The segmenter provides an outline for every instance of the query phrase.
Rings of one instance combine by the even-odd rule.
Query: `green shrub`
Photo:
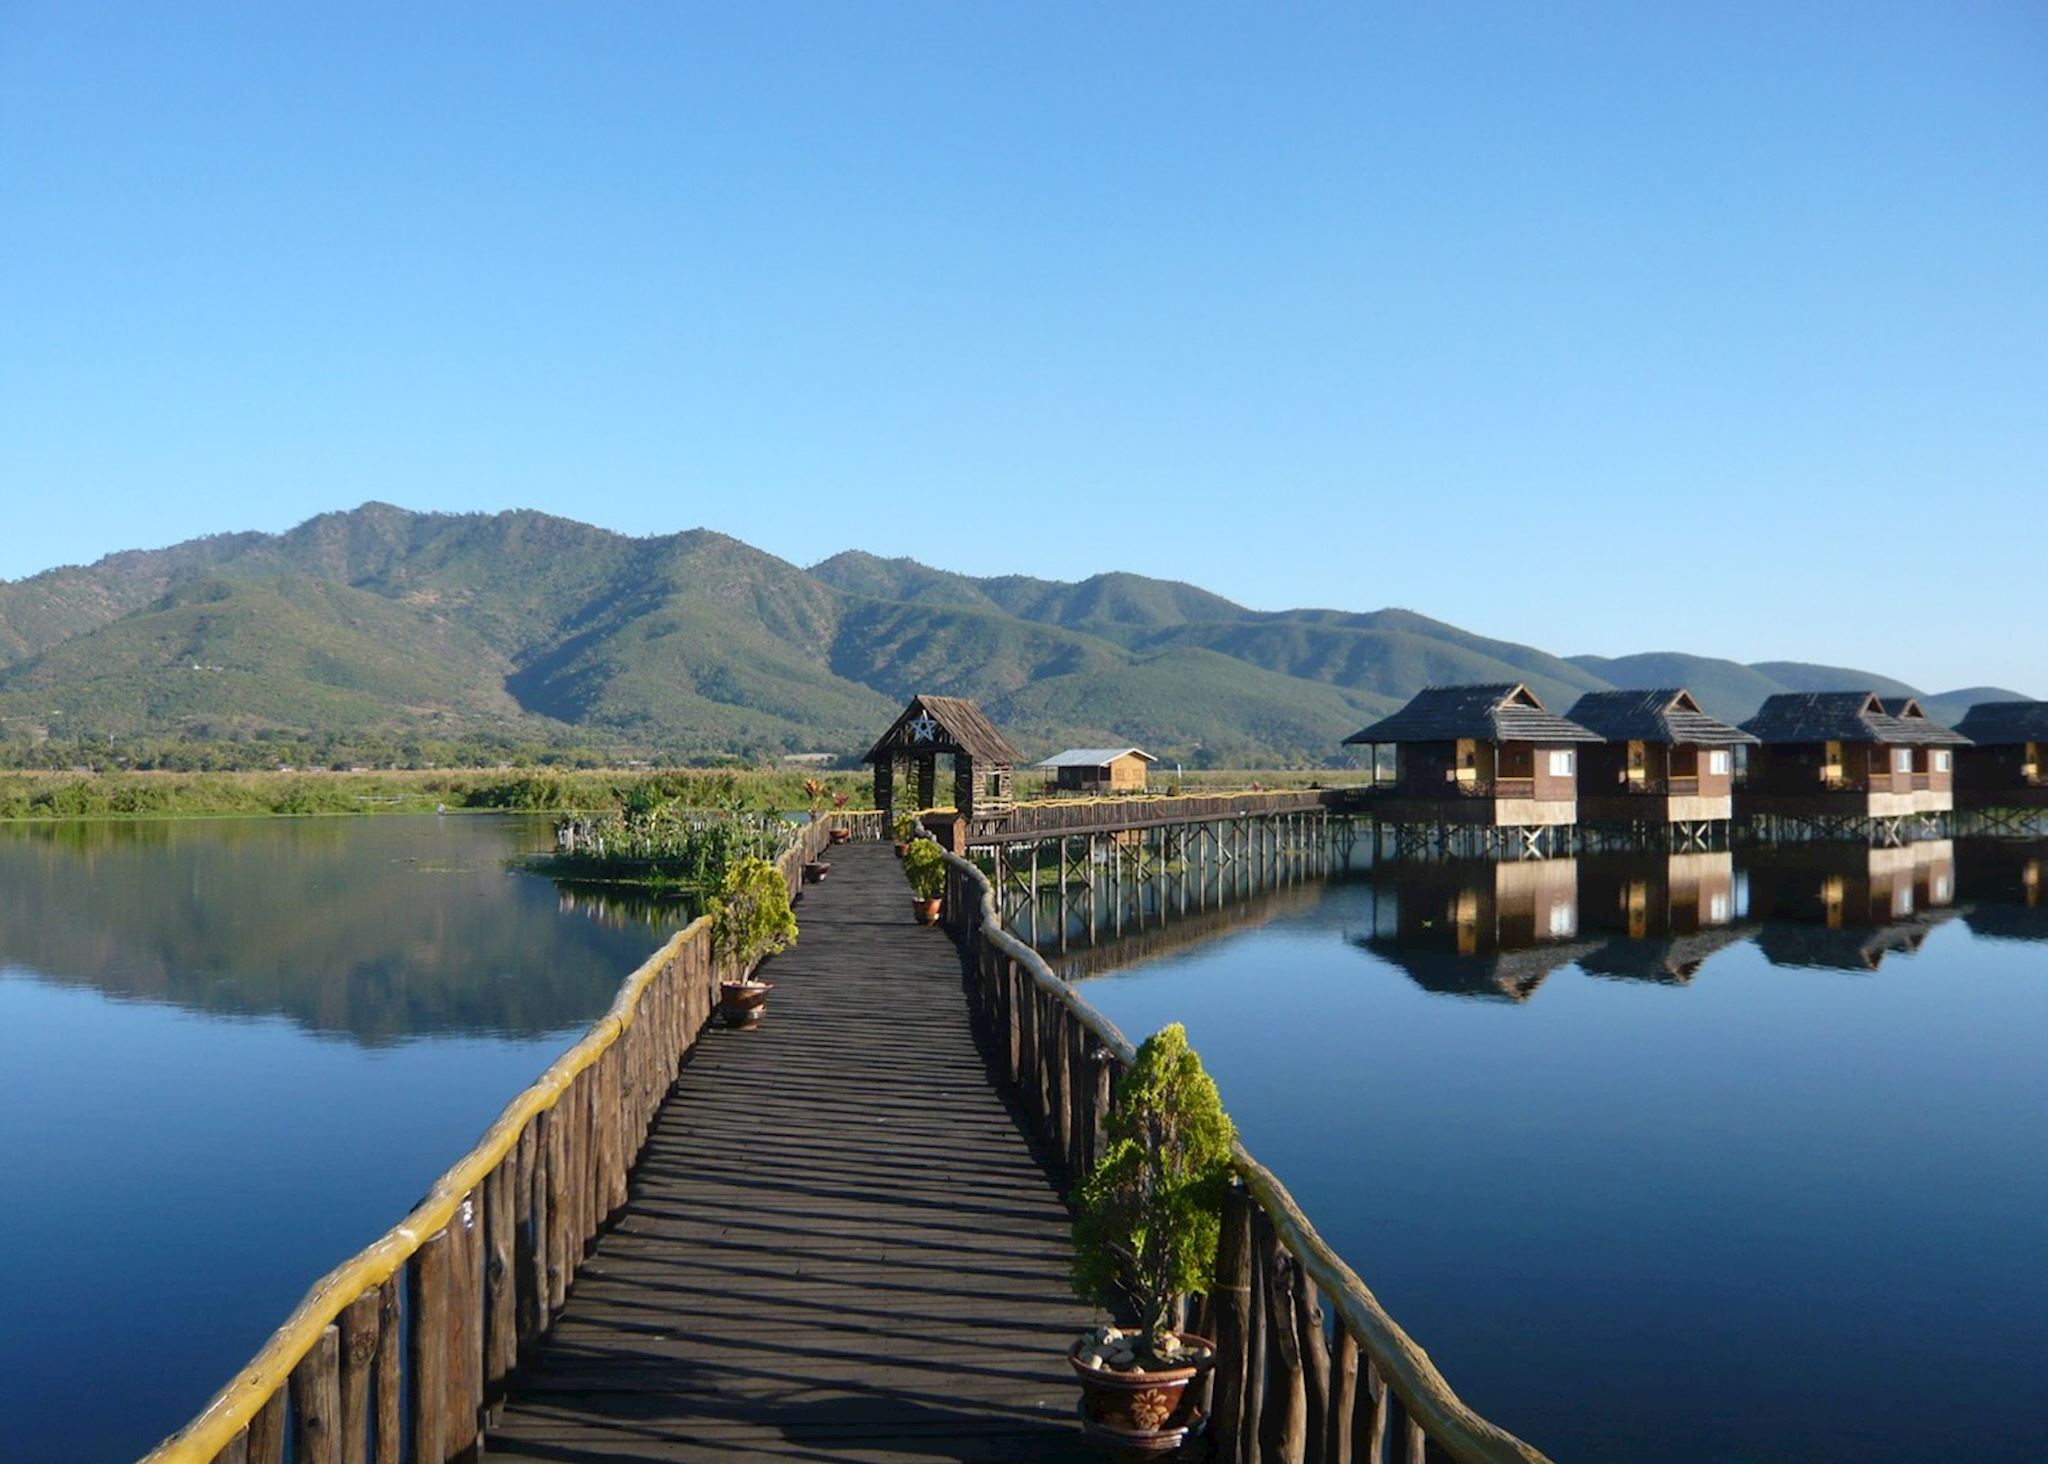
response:
[[[926,900],[941,898],[944,894],[946,878],[946,864],[944,854],[937,843],[930,839],[920,839],[910,844],[904,860],[904,869],[914,892],[919,899]]]
[[[711,939],[715,956],[726,963],[732,979],[741,979],[757,961],[795,945],[798,933],[784,877],[774,864],[761,857],[746,857],[733,864],[707,908],[711,921]]]
[[[1208,1290],[1212,1285],[1234,1129],[1181,1024],[1171,1024],[1146,1040],[1116,1091],[1107,1127],[1108,1152],[1075,1193],[1073,1284],[1077,1297],[1108,1309],[1123,1302],[1135,1310],[1154,1358],[1165,1356],[1173,1337],[1178,1297]]]

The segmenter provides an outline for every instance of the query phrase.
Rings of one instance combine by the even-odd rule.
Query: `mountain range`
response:
[[[2021,695],[1991,686],[1931,694],[1869,671],[1787,662],[1748,664],[1684,653],[1562,657],[1396,609],[1252,611],[1195,586],[1116,572],[1070,584],[1024,576],[977,578],[851,550],[805,569],[710,530],[639,539],[535,511],[450,515],[372,504],[314,518],[282,534],[223,534],[0,583],[0,743],[148,737],[214,741],[255,736],[478,735],[587,744],[675,757],[859,754],[916,691],[971,696],[1034,758],[1066,746],[1139,743],[1165,758],[1207,767],[1342,763],[1341,739],[1430,683],[1524,681],[1558,711],[1586,690],[1685,684],[1712,713],[1740,721],[1773,691],[1860,688],[1919,697],[1936,720],[1953,721],[1973,702]]]

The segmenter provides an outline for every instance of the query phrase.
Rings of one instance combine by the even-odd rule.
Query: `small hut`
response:
[[[1428,825],[1540,831],[1577,823],[1577,751],[1582,745],[1601,742],[1600,734],[1547,710],[1527,685],[1504,683],[1425,688],[1399,711],[1347,738],[1345,743],[1372,748],[1376,819],[1396,827]],[[1393,747],[1394,763],[1390,779],[1380,774],[1378,751],[1381,744]]]
[[[1138,747],[1070,749],[1042,761],[1036,766],[1054,773],[1054,786],[1058,792],[1091,794],[1143,793],[1147,786],[1147,766],[1158,759]]]
[[[887,823],[894,809],[896,770],[901,766],[907,778],[914,775],[914,807],[923,811],[936,805],[938,758],[950,759],[953,777],[953,805],[960,821],[1009,813],[1014,806],[1014,770],[1022,756],[971,700],[961,698],[921,694],[914,698],[862,760],[873,765],[875,803]]]
[[[1973,744],[1958,751],[1954,787],[1957,806],[1967,809],[2048,809],[2048,700],[1980,703],[1970,708],[1955,730]]]
[[[1908,817],[1946,814],[1953,806],[1954,755],[1969,739],[1929,719],[1914,698],[1897,698],[1888,702],[1869,691],[1774,694],[1742,728],[1757,739],[1737,805],[1744,815],[1806,823],[1827,832],[1844,823],[1895,825]]]
[[[1583,749],[1578,778],[1579,821],[1586,826],[1678,828],[1695,835],[1702,825],[1725,824],[1732,816],[1735,750],[1758,739],[1736,727],[1706,714],[1684,688],[1588,692],[1569,710],[1569,719],[1601,735],[1603,744]]]

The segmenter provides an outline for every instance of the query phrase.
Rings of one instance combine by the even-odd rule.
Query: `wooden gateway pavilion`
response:
[[[1426,688],[1399,711],[1346,739],[1347,745],[1369,746],[1373,762],[1373,815],[1376,822],[1394,827],[1397,853],[1549,854],[1565,843],[1578,819],[1576,768],[1579,747],[1601,741],[1600,734],[1547,710],[1526,684],[1500,683]],[[1377,750],[1382,744],[1394,748],[1391,778],[1382,776]]]
[[[1684,688],[1587,692],[1570,710],[1567,717],[1601,735],[1603,744],[1582,749],[1578,778],[1580,825],[1695,848],[1708,847],[1717,828],[1724,839],[1732,816],[1735,748],[1758,741],[1752,734],[1706,714]]]
[[[2048,701],[2010,701],[1978,704],[1970,708],[1955,730],[1973,744],[1958,751],[1954,785],[1956,808],[1967,816],[1970,832],[2039,836],[2048,824]]]
[[[1885,701],[1870,691],[1777,694],[1742,726],[1759,741],[1736,799],[1737,811],[1755,832],[1775,836],[1866,837],[1893,844],[1913,833],[1941,834],[1953,805],[1954,750],[1968,745],[1966,737],[1929,719],[1913,698]]]
[[[974,821],[1005,817],[1014,809],[1014,771],[1022,756],[972,701],[962,698],[923,694],[916,696],[862,760],[874,766],[874,800],[886,826],[894,816],[896,770],[902,766],[907,779],[914,775],[914,808],[921,812],[935,808],[938,758],[949,757],[952,766],[955,851],[962,847],[958,840]]]

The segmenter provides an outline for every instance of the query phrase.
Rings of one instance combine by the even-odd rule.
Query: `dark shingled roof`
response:
[[[1955,730],[1979,745],[2013,745],[2048,742],[2048,700],[1979,703],[1971,707]]]
[[[963,751],[978,761],[1015,767],[1023,757],[972,701],[956,697],[922,694],[914,697],[905,710],[862,759],[871,762],[917,749],[938,752]],[[940,736],[930,743],[914,743],[904,729],[923,711],[938,724]]]
[[[1491,742],[1565,743],[1602,741],[1600,734],[1548,711],[1525,685],[1513,683],[1424,688],[1400,710],[1344,740],[1348,744],[1440,742],[1471,738]]]
[[[1717,747],[1756,742],[1756,738],[1732,725],[1704,713],[1689,692],[1681,688],[1589,692],[1582,696],[1567,714],[1571,721],[1584,725],[1611,742],[1641,741],[1647,743]]]
[[[1808,744],[1834,741],[1894,745],[1966,745],[1969,739],[1927,718],[1912,699],[1895,699],[1888,705],[1870,691],[1783,693],[1771,696],[1741,728],[1766,744]]]

